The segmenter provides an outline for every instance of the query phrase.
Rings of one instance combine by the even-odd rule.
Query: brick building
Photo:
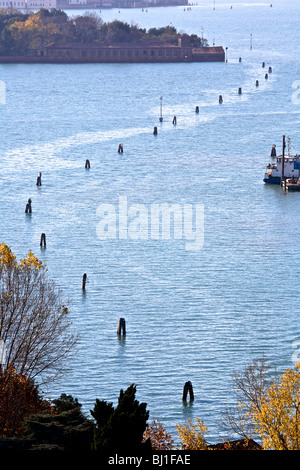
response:
[[[37,56],[44,58],[46,62],[79,63],[89,62],[104,63],[136,63],[141,62],[145,63],[166,62],[190,62],[225,61],[225,55],[223,47],[192,47],[189,38],[184,36],[179,38],[177,45],[163,44],[155,42],[139,43],[125,43],[109,45],[93,44],[79,44],[75,43],[69,44],[53,44],[46,46],[42,51],[31,51],[31,57]]]

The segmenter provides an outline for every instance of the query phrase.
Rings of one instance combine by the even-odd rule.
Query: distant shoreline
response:
[[[171,7],[184,6],[188,7],[193,5],[189,5],[188,0],[183,0],[181,1],[177,1],[166,3],[160,2],[162,3],[158,3],[138,2],[128,2],[128,4],[120,5],[113,4],[109,5],[102,5],[95,2],[94,4],[80,4],[78,5],[76,4],[73,5],[67,4],[59,7],[65,11],[70,10],[107,10],[116,9],[120,10],[124,9],[128,10],[129,9],[144,9],[160,7]]]
[[[56,2],[55,8],[65,11],[71,10],[85,10],[83,11],[92,10],[104,10],[119,9],[117,10],[126,9],[146,9],[156,7],[172,7],[183,6],[190,7],[188,0],[174,0],[160,1],[158,0],[157,3],[150,3],[146,1],[137,2],[132,0],[125,1],[122,5],[115,0],[108,1],[102,5],[102,0],[100,2],[88,3],[72,4],[62,1]],[[37,11],[43,6],[39,5],[36,5],[33,3],[28,2],[23,4],[23,2],[19,2],[19,6],[15,5],[13,9],[28,13]],[[6,10],[4,9],[10,10],[10,6],[7,6],[6,2],[0,0],[0,9]],[[48,8],[51,8],[50,4]]]

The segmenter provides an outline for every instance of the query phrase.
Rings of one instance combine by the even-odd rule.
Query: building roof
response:
[[[91,48],[95,49],[104,48],[139,48],[152,47],[156,48],[165,47],[181,47],[177,44],[164,43],[157,41],[147,41],[143,42],[134,42],[110,43],[112,44],[104,43],[96,43],[98,42],[90,43],[80,43],[76,42],[62,43],[64,42],[58,43],[52,43],[45,46],[47,48],[54,48],[58,49],[60,48],[64,49],[69,48]]]

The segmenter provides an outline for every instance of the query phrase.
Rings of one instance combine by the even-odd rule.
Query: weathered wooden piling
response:
[[[173,123],[175,126],[177,123],[177,119],[175,115],[173,118],[172,124]]]
[[[274,143],[272,146],[271,153],[271,157],[276,157],[276,146]]]
[[[223,99],[222,95],[219,95],[219,103],[222,104],[223,103]]]
[[[196,106],[195,111],[198,115],[199,112],[199,106]]]
[[[46,248],[46,237],[45,233],[42,233],[41,236],[40,243],[40,247],[42,247]]]
[[[123,153],[123,144],[119,144],[118,151],[118,153]]]
[[[257,79],[256,81],[256,87],[260,86],[259,85],[259,81]]]
[[[28,203],[26,204],[25,213],[30,213],[31,215],[32,211],[31,204],[32,203],[31,199],[28,199]]]
[[[262,68],[266,67],[265,66],[265,62],[262,63]]]
[[[154,127],[153,134],[156,135],[157,135],[157,127]]]
[[[85,272],[82,279],[82,290],[85,290],[86,282],[87,278],[87,274]]]
[[[40,173],[38,173],[37,181],[36,184],[37,186],[41,186],[42,185],[41,178],[42,174]]]
[[[121,335],[123,332],[123,335],[126,335],[126,323],[124,318],[120,318],[119,321],[117,332],[118,335]]]
[[[242,90],[241,86],[238,90],[238,94],[241,95],[242,94]]]
[[[189,381],[185,383],[183,390],[182,400],[185,401],[187,400],[187,396],[189,393],[190,400],[193,401],[194,399],[193,387],[191,382]]]
[[[85,163],[85,169],[90,169],[90,161],[87,159]]]

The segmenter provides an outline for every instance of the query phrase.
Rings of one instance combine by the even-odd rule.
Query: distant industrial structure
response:
[[[49,9],[53,8],[60,9],[91,9],[114,8],[142,8],[160,6],[169,6],[188,5],[188,0],[113,0],[0,0],[0,9],[18,9],[23,11],[26,10],[37,10],[41,8]]]

